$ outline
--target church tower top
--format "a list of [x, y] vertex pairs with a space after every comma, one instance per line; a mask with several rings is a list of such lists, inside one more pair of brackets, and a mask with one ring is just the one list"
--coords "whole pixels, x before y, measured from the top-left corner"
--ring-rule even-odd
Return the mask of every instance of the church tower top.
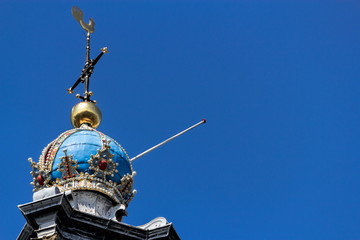
[[123, 217], [127, 215], [127, 208], [137, 191], [133, 188], [134, 178], [136, 174], [132, 166], [132, 162], [190, 130], [206, 122], [205, 118], [197, 123], [136, 156], [131, 158], [120, 144], [112, 138], [96, 129], [100, 124], [102, 117], [101, 110], [96, 106], [96, 101], [91, 99], [93, 92], [89, 90], [90, 78], [97, 63], [103, 55], [107, 52], [107, 48], [102, 48], [98, 56], [92, 60], [90, 56], [90, 34], [94, 33], [95, 22], [91, 17], [87, 24], [83, 19], [83, 12], [77, 7], [72, 7], [72, 15], [86, 32], [86, 47], [85, 64], [79, 77], [71, 87], [67, 89], [68, 93], [73, 93], [79, 84], [84, 84], [84, 93], [75, 96], [82, 100], [71, 109], [71, 122], [74, 128], [62, 133], [44, 148], [37, 163], [29, 158], [31, 166], [32, 184], [34, 188], [33, 202], [19, 206], [28, 222], [20, 234], [18, 239], [45, 239], [49, 236], [56, 236], [62, 239], [153, 239], [149, 236], [160, 236], [164, 239], [179, 239], [171, 224], [163, 218], [157, 218], [147, 224], [136, 227], [121, 223]]

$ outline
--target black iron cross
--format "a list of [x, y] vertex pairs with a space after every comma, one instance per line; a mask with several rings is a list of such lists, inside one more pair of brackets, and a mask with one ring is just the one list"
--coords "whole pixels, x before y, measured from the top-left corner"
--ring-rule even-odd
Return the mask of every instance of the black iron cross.
[[93, 72], [93, 70], [97, 62], [99, 61], [103, 54], [108, 52], [107, 47], [101, 48], [101, 52], [95, 59], [91, 59], [90, 56], [90, 33], [93, 33], [94, 31], [95, 22], [90, 18], [89, 24], [86, 24], [83, 20], [83, 14], [81, 10], [77, 7], [73, 7], [72, 10], [72, 14], [74, 17], [79, 23], [83, 29], [87, 31], [86, 46], [86, 59], [85, 64], [80, 76], [76, 81], [72, 87], [67, 89], [68, 93], [70, 94], [74, 92], [73, 90], [81, 83], [84, 83], [84, 94], [82, 97], [79, 93], [75, 96], [85, 101], [95, 102], [95, 101], [89, 99], [92, 95], [92, 91], [89, 91], [90, 78]]

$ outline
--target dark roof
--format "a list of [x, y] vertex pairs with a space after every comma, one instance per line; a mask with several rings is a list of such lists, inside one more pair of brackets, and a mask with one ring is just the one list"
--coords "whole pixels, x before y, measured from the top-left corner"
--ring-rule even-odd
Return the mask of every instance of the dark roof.
[[171, 223], [150, 230], [141, 228], [112, 220], [85, 213], [72, 208], [64, 192], [51, 197], [18, 206], [23, 214], [27, 222], [19, 235], [17, 239], [19, 240], [42, 239], [42, 236], [58, 235], [58, 239], [88, 239], [93, 240], [97, 239], [128, 240], [133, 240], [137, 239], [146, 240], [156, 239], [161, 240], [180, 240], [180, 239]]

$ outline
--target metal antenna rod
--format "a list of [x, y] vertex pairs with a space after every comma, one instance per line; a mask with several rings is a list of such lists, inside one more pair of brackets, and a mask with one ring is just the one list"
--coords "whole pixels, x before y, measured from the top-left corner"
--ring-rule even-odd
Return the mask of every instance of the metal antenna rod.
[[177, 137], [194, 128], [204, 123], [206, 123], [206, 121], [207, 120], [203, 119], [201, 121], [194, 125], [173, 136], [158, 144], [149, 149], [134, 157], [130, 159], [130, 163], [131, 162], [139, 158], [152, 151], [161, 146]]

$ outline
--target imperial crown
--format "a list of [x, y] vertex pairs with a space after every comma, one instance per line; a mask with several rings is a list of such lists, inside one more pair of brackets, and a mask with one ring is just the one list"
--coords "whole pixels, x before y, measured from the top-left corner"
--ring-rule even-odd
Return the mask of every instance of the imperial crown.
[[129, 157], [123, 148], [115, 140], [84, 123], [80, 128], [76, 128], [66, 131], [45, 147], [40, 156], [38, 164], [34, 162], [30, 158], [32, 169], [31, 173], [33, 178], [34, 191], [49, 187], [58, 187], [61, 192], [68, 190], [90, 190], [99, 192], [104, 194], [118, 204], [123, 204], [127, 206], [133, 197], [135, 192], [132, 188], [135, 173], [132, 168]]

